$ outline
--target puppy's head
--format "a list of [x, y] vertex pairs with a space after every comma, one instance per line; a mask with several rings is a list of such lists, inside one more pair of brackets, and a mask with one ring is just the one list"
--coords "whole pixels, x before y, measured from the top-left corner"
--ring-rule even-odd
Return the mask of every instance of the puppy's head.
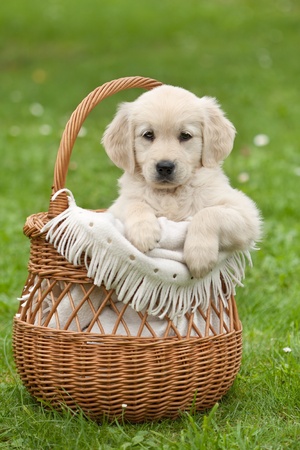
[[232, 149], [235, 133], [235, 128], [225, 116], [215, 99], [208, 97], [198, 98], [193, 94], [181, 88], [164, 85], [142, 94], [135, 102], [121, 104], [115, 117], [105, 131], [102, 141], [108, 155], [117, 166], [132, 174], [136, 172], [140, 173], [148, 184], [161, 189], [170, 189], [186, 183], [200, 166], [212, 168], [217, 166], [228, 156]]

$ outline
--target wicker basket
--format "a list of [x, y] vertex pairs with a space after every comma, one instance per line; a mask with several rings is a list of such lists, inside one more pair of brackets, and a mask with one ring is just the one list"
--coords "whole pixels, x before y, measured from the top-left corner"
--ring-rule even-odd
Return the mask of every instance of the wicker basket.
[[[163, 335], [157, 335], [147, 314], [137, 313], [138, 326], [134, 335], [126, 323], [127, 304], [117, 309], [113, 291], [107, 291], [105, 286], [98, 287], [88, 278], [85, 266], [74, 266], [64, 259], [46, 240], [41, 230], [45, 223], [65, 210], [68, 206], [66, 194], [62, 193], [50, 205], [49, 212], [34, 214], [27, 219], [24, 231], [31, 241], [28, 279], [23, 290], [21, 306], [14, 320], [13, 339], [14, 357], [18, 372], [25, 386], [34, 397], [59, 410], [63, 404], [74, 410], [80, 408], [91, 418], [98, 421], [105, 416], [111, 419], [121, 416], [132, 422], [176, 417], [180, 411], [191, 409], [202, 410], [213, 406], [230, 388], [239, 370], [242, 352], [242, 332], [235, 301], [232, 296], [225, 309], [221, 300], [211, 301], [208, 310], [196, 312], [202, 316], [203, 324], [201, 331], [194, 321], [194, 313], [186, 314], [186, 330], [183, 336], [173, 322], [166, 317]], [[136, 87], [150, 89], [161, 84], [155, 80], [138, 77], [128, 77], [109, 82], [94, 90], [81, 102], [72, 115], [63, 134], [55, 165], [53, 193], [64, 188], [71, 152], [78, 133], [89, 112], [105, 98], [121, 90]], [[108, 305], [115, 316], [115, 326], [109, 334], [104, 333], [105, 324], [101, 323], [101, 314]], [[58, 309], [62, 298], [68, 298], [70, 305], [70, 318], [62, 324], [59, 319]], [[82, 308], [88, 308], [93, 315], [93, 321], [82, 331], [80, 312]], [[101, 307], [95, 307], [94, 299], [100, 292], [102, 297]], [[90, 332], [96, 323], [100, 332]], [[77, 291], [77, 301], [73, 299], [74, 286]], [[82, 296], [78, 304], [78, 291]], [[48, 310], [44, 310], [47, 298]]]

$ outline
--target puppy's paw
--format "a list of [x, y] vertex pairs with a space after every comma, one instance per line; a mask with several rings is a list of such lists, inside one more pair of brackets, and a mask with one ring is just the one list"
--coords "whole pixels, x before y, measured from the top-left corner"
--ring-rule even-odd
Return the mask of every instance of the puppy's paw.
[[137, 222], [131, 226], [126, 230], [126, 235], [129, 241], [139, 250], [144, 253], [149, 251], [158, 246], [158, 243], [161, 237], [161, 231], [159, 223], [157, 219], [154, 220]]
[[209, 243], [205, 242], [202, 244], [193, 242], [191, 239], [187, 239], [184, 248], [184, 258], [187, 265], [192, 276], [198, 279], [203, 278], [210, 272], [214, 269], [218, 261], [218, 241]]

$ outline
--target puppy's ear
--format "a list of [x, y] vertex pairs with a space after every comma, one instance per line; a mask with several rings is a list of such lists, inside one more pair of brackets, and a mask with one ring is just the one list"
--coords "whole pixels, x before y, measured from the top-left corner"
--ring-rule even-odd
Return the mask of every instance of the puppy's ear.
[[213, 98], [207, 97], [200, 98], [200, 102], [204, 111], [203, 135], [202, 163], [204, 167], [212, 168], [215, 167], [229, 155], [232, 149], [236, 130], [231, 122], [226, 118], [217, 101]]
[[102, 143], [108, 155], [116, 166], [130, 173], [134, 172], [135, 165], [134, 150], [134, 143], [133, 132], [130, 117], [130, 103], [122, 103], [119, 107], [117, 112], [112, 122], [107, 127], [102, 139]]

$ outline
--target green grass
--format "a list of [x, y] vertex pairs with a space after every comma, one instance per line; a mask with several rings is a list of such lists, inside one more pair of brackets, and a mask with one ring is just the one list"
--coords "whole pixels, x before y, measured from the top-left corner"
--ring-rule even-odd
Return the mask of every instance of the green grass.
[[[300, 6], [296, 0], [211, 0], [182, 2], [178, 0], [128, 1], [114, 0], [103, 2], [92, 0], [78, 2], [50, 0], [46, 3], [36, 0], [1, 2], [0, 11], [0, 212], [0, 449], [198, 449], [299, 449], [300, 423], [300, 342], [299, 332], [300, 310], [300, 212], [299, 203], [300, 181], [300, 129], [299, 32]], [[244, 289], [238, 289], [237, 302], [243, 325], [244, 350], [241, 370], [231, 390], [213, 410], [195, 414], [184, 413], [177, 421], [131, 425], [126, 423], [97, 425], [79, 414], [74, 417], [68, 410], [62, 414], [42, 408], [28, 394], [16, 375], [11, 350], [12, 320], [27, 273], [29, 242], [21, 233], [27, 215], [48, 209], [51, 190], [53, 167], [61, 133], [68, 116], [85, 95], [97, 86], [112, 79], [131, 75], [144, 75], [187, 88], [199, 95], [215, 95], [238, 130], [234, 151], [224, 166], [234, 186], [242, 190], [256, 201], [264, 216], [265, 232], [259, 251], [253, 255], [254, 268], [248, 270]], [[129, 91], [109, 99], [95, 109], [86, 122], [86, 135], [78, 139], [74, 149], [67, 185], [73, 191], [79, 205], [94, 208], [107, 207], [116, 196], [116, 180], [120, 173], [109, 161], [99, 143], [103, 130], [111, 118], [119, 101], [133, 99], [139, 92]], [[262, 133], [270, 137], [270, 143], [262, 148], [254, 145], [253, 138]], [[36, 103], [44, 107], [41, 115], [32, 115]], [[243, 183], [239, 175], [245, 171], [249, 180]], [[283, 352], [285, 347], [290, 347], [291, 353]]]

